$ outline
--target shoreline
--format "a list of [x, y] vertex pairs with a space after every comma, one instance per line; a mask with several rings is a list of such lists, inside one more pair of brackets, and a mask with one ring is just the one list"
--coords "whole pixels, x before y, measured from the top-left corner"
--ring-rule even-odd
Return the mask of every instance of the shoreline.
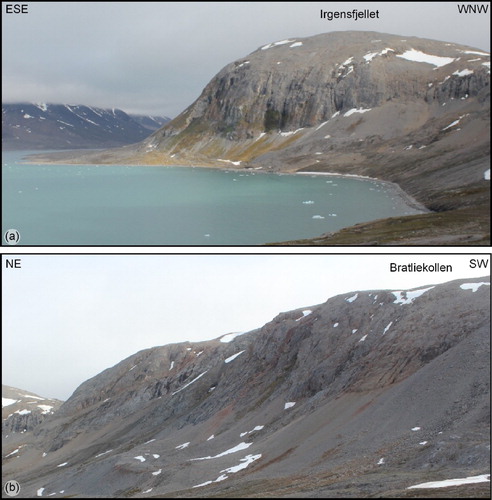
[[420, 211], [423, 213], [432, 213], [433, 211], [428, 208], [422, 203], [417, 200], [401, 188], [397, 183], [382, 179], [366, 176], [354, 174], [343, 174], [328, 172], [309, 172], [304, 171], [295, 173], [299, 175], [330, 176], [344, 178], [351, 178], [369, 181], [374, 181], [386, 185], [401, 199], [412, 208]]
[[[323, 176], [330, 177], [354, 179], [364, 181], [372, 181], [380, 183], [389, 191], [399, 198], [404, 204], [420, 213], [432, 213], [432, 211], [401, 188], [397, 183], [379, 178], [356, 174], [343, 174], [334, 172], [306, 171], [269, 171], [262, 168], [241, 167], [231, 164], [226, 166], [218, 165], [216, 166], [200, 164], [195, 165], [187, 164], [144, 164], [114, 163], [110, 164], [106, 163], [62, 163], [63, 160], [56, 161], [35, 161], [22, 158], [18, 161], [24, 165], [55, 165], [78, 166], [91, 166], [98, 167], [111, 166], [134, 167], [162, 167], [195, 168], [217, 170], [227, 172], [248, 173], [257, 174], [298, 175]], [[72, 150], [78, 153], [83, 150]], [[227, 162], [223, 160], [217, 160], [225, 163]], [[35, 153], [28, 156], [35, 156]]]

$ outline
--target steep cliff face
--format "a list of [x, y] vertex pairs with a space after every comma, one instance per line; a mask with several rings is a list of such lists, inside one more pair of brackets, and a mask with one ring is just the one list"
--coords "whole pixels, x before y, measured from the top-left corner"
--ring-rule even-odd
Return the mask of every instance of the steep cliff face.
[[[229, 159], [247, 161], [260, 156], [265, 150], [282, 148], [303, 137], [307, 131], [339, 116], [356, 115], [359, 121], [372, 121], [370, 136], [388, 138], [418, 129], [451, 100], [478, 100], [482, 103], [489, 96], [489, 54], [465, 46], [412, 37], [404, 39], [400, 36], [369, 32], [336, 32], [306, 38], [285, 40], [263, 46], [251, 54], [226, 66], [211, 80], [195, 103], [175, 119], [148, 139], [139, 152], [151, 151], [181, 155], [199, 154], [216, 161], [216, 154], [226, 155]], [[382, 120], [367, 112], [383, 106], [399, 103], [401, 115], [407, 106], [416, 107], [414, 112], [400, 118], [387, 114]], [[391, 123], [381, 128], [385, 119]], [[359, 126], [351, 123], [353, 131]]]
[[[147, 493], [181, 496], [247, 495], [260, 492], [274, 496], [304, 493], [324, 495], [355, 491], [371, 494], [400, 490], [425, 480], [481, 474], [489, 472], [490, 386], [490, 283], [489, 279], [462, 280], [413, 290], [354, 292], [331, 298], [326, 303], [282, 313], [260, 329], [237, 336], [229, 335], [208, 342], [177, 344], [143, 350], [82, 384], [58, 412], [35, 429], [33, 440], [18, 453], [19, 460], [4, 459], [4, 476], [15, 471], [26, 493], [42, 490], [46, 494], [62, 491], [66, 494], [117, 496]], [[8, 441], [4, 443], [4, 456], [11, 452]]]

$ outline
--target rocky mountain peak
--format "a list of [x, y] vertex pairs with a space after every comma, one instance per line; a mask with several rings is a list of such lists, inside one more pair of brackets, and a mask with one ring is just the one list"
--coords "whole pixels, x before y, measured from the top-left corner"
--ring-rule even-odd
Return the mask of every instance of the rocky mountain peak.
[[[190, 147], [206, 155], [214, 151], [209, 140], [203, 141], [198, 137], [221, 138], [230, 141], [215, 145], [218, 152], [225, 153], [240, 141], [265, 141], [262, 134], [280, 134], [280, 139], [293, 141], [292, 134], [307, 129], [318, 126], [339, 115], [361, 114], [389, 103], [409, 104], [419, 102], [423, 105], [443, 104], [446, 100], [485, 96], [481, 89], [489, 86], [490, 61], [487, 53], [465, 46], [431, 40], [372, 32], [349, 31], [328, 33], [305, 38], [291, 38], [271, 43], [261, 47], [249, 55], [227, 65], [210, 82], [196, 101], [180, 115], [146, 141], [144, 149], [167, 151], [177, 154]], [[261, 151], [251, 143], [255, 157]]]

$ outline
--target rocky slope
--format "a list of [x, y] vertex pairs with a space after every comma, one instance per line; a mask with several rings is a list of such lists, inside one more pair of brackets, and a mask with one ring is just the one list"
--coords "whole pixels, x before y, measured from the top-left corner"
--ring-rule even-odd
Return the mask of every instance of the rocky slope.
[[32, 431], [38, 425], [49, 415], [53, 414], [61, 405], [63, 402], [55, 399], [44, 398], [24, 390], [2, 385], [2, 435], [5, 436], [11, 433], [23, 433]]
[[[427, 481], [490, 474], [490, 282], [488, 278], [463, 280], [406, 291], [356, 291], [331, 298], [322, 304], [282, 313], [260, 329], [240, 335], [227, 335], [208, 342], [176, 344], [142, 350], [82, 384], [54, 415], [35, 428], [30, 439], [13, 457], [11, 439], [3, 440], [3, 479], [17, 479], [26, 495], [115, 496], [119, 497], [164, 496], [176, 497], [241, 496], [419, 496], [418, 491], [405, 488]], [[490, 482], [459, 489], [459, 496], [485, 496], [490, 493]], [[456, 488], [438, 490], [442, 496], [456, 496]]]
[[167, 122], [170, 118], [137, 115], [133, 116], [117, 109], [104, 109], [78, 105], [17, 103], [17, 104], [2, 104], [2, 149], [7, 150], [56, 149], [78, 149], [115, 147], [140, 141]]
[[[207, 85], [198, 99], [176, 118], [137, 145], [71, 159], [76, 162], [201, 165], [290, 172], [307, 171], [361, 175], [392, 181], [432, 211], [447, 214], [439, 219], [430, 215], [426, 231], [415, 239], [416, 244], [488, 244], [490, 239], [490, 55], [484, 51], [461, 45], [413, 37], [357, 31], [328, 33], [305, 38], [294, 38], [268, 44], [224, 67]], [[398, 225], [393, 225], [391, 243], [412, 243], [412, 228], [398, 234]], [[455, 229], [448, 235], [446, 224]], [[374, 232], [367, 239], [379, 238]]]

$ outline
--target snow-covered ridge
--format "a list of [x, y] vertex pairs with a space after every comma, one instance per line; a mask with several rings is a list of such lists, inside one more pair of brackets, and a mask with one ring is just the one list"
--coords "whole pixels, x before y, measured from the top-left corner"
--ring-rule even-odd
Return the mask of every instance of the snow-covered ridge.
[[288, 39], [279, 41], [271, 43], [270, 43], [262, 47], [261, 46], [261, 50], [266, 50], [270, 48], [291, 43], [292, 43], [291, 47], [302, 45], [302, 42], [293, 43], [297, 41], [295, 39], [291, 40]]

